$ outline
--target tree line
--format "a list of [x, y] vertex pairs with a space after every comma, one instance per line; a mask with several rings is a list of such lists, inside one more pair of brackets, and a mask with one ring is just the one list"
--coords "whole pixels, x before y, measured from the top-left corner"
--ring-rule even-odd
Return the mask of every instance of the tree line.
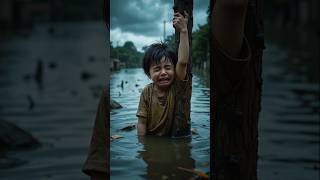
[[[198, 29], [192, 33], [192, 63], [193, 67], [203, 68], [203, 62], [209, 62], [208, 54], [209, 48], [209, 43], [208, 39], [209, 35], [209, 26], [207, 22], [206, 24], [202, 25], [198, 25]], [[136, 47], [132, 41], [127, 41], [121, 46], [115, 46], [112, 41], [110, 44], [111, 59], [119, 59], [120, 61], [125, 63], [127, 68], [132, 68], [141, 67], [141, 63], [142, 59], [144, 53], [138, 51]], [[174, 34], [166, 37], [165, 42], [172, 50], [175, 50], [176, 45], [175, 38]], [[146, 50], [147, 46], [146, 46], [141, 49], [144, 51]]]

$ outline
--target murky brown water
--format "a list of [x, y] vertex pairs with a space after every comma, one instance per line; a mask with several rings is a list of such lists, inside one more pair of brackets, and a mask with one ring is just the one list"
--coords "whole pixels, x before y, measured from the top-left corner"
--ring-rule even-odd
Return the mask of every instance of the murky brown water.
[[[99, 96], [101, 88], [106, 80], [105, 73], [106, 66], [105, 62], [104, 25], [97, 23], [68, 23], [58, 25], [55, 35], [48, 34], [47, 25], [41, 25], [28, 36], [16, 36], [0, 45], [0, 118], [14, 123], [30, 132], [42, 143], [41, 147], [27, 151], [12, 151], [7, 153], [5, 157], [16, 162], [14, 166], [0, 169], [0, 178], [8, 180], [27, 179], [88, 179], [80, 170], [86, 157]], [[316, 70], [319, 65], [319, 60], [299, 45], [295, 48], [287, 48], [268, 42], [264, 57], [263, 75], [264, 79], [262, 105], [259, 126], [259, 151], [258, 172], [260, 180], [280, 179], [301, 180], [319, 180], [320, 156], [319, 83], [319, 78]], [[129, 123], [136, 122], [135, 112], [140, 90], [148, 81], [141, 70], [130, 69], [119, 71], [111, 76], [112, 87], [111, 96], [124, 105], [123, 109], [111, 111], [112, 125], [111, 133], [120, 134], [124, 138], [111, 142], [111, 167], [113, 179], [127, 178], [144, 179], [149, 176], [164, 174], [169, 177], [188, 176], [191, 174], [172, 168], [178, 166], [193, 167], [209, 173], [209, 128], [208, 124], [209, 114], [209, 89], [201, 83], [202, 77], [195, 76], [194, 83], [192, 126], [198, 129], [199, 135], [194, 135], [191, 139], [179, 140], [171, 140], [159, 138], [148, 138], [139, 142], [135, 130], [129, 131], [117, 131]], [[30, 76], [35, 72], [38, 59], [42, 59], [44, 68], [44, 80], [41, 88]], [[127, 79], [128, 83], [124, 85], [124, 90], [119, 86], [122, 79]], [[35, 104], [31, 111], [28, 96], [31, 96]], [[93, 75], [83, 80], [80, 75], [86, 72]], [[49, 67], [52, 62], [56, 64], [55, 68]], [[169, 158], [162, 158], [168, 156], [167, 151], [171, 152]], [[298, 53], [299, 48], [304, 51]], [[316, 44], [312, 47], [319, 48]]]
[[258, 172], [260, 180], [279, 179], [302, 180], [315, 180], [320, 178], [319, 170], [320, 168], [320, 122], [319, 111], [320, 107], [319, 96], [320, 88], [318, 83], [319, 79], [317, 69], [319, 65], [319, 60], [310, 52], [303, 48], [299, 50], [299, 41], [294, 41], [292, 45], [284, 45], [278, 46], [271, 43], [267, 43], [267, 48], [264, 54], [263, 74], [264, 80], [262, 96], [262, 112], [260, 113], [259, 128], [259, 151]]
[[[53, 179], [57, 180], [70, 179], [89, 179], [80, 171], [87, 155], [96, 111], [102, 87], [106, 81], [106, 72], [105, 27], [102, 22], [89, 22], [87, 23], [67, 23], [55, 24], [55, 34], [49, 34], [47, 24], [37, 26], [30, 34], [21, 36], [17, 35], [0, 44], [0, 118], [14, 123], [29, 132], [42, 143], [41, 147], [25, 151], [10, 151], [5, 155], [7, 160], [12, 161], [14, 166], [0, 168], [0, 179], [10, 180], [31, 179]], [[39, 58], [43, 65], [43, 84], [38, 84], [33, 77]], [[35, 105], [31, 109], [29, 96]], [[84, 73], [90, 74], [86, 79], [82, 78]]]
[[[209, 123], [210, 109], [209, 88], [200, 83], [200, 77], [196, 76], [193, 77], [193, 92], [191, 102], [191, 114], [192, 128], [196, 128], [199, 134], [191, 136], [193, 138], [181, 139], [173, 139], [147, 136], [139, 140], [136, 134], [136, 129], [129, 131], [120, 131], [120, 129], [132, 123], [137, 123], [136, 113], [141, 91], [146, 84], [151, 83], [141, 68], [139, 69], [124, 69], [114, 73], [111, 77], [111, 87], [110, 89], [111, 97], [122, 105], [123, 109], [116, 109], [111, 111], [111, 134], [116, 134], [124, 137], [111, 142], [111, 162], [110, 166], [111, 172], [111, 179], [159, 179], [163, 178], [176, 179], [188, 179], [195, 176], [193, 174], [179, 169], [178, 167], [201, 170], [202, 172], [209, 173], [210, 169], [209, 163], [210, 151], [209, 147], [210, 127]], [[120, 85], [122, 80], [124, 84], [123, 90]]]

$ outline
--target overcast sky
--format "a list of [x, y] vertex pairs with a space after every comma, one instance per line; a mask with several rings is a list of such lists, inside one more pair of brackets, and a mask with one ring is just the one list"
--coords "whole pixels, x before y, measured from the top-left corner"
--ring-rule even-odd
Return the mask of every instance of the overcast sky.
[[[121, 46], [127, 41], [132, 41], [141, 52], [142, 47], [150, 44], [156, 42], [163, 40], [163, 21], [166, 20], [166, 35], [170, 35], [174, 33], [174, 29], [171, 21], [173, 17], [173, 9], [172, 9], [174, 0], [110, 0], [110, 20], [111, 18], [110, 27], [110, 35], [113, 46]], [[201, 25], [206, 23], [207, 14], [207, 10], [209, 5], [209, 0], [194, 0], [193, 15], [194, 20], [193, 27], [193, 31], [197, 29], [199, 24]]]

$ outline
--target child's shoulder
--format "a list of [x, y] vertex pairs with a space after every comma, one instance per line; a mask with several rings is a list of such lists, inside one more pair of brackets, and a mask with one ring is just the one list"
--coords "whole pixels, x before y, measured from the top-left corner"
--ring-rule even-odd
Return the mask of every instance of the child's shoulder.
[[153, 83], [151, 83], [147, 84], [144, 88], [143, 87], [142, 94], [148, 94], [152, 91], [153, 87]]

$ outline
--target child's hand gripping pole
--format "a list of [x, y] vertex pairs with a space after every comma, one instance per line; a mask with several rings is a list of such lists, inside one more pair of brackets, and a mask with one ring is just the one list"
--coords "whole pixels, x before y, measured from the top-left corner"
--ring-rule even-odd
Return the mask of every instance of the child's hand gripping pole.
[[187, 68], [189, 63], [189, 46], [188, 27], [188, 23], [189, 15], [185, 10], [184, 12], [185, 17], [179, 12], [175, 13], [173, 19], [173, 27], [179, 32], [180, 36], [180, 38], [178, 50], [178, 61], [176, 67], [176, 72], [177, 78], [181, 80], [185, 80], [187, 72]]

